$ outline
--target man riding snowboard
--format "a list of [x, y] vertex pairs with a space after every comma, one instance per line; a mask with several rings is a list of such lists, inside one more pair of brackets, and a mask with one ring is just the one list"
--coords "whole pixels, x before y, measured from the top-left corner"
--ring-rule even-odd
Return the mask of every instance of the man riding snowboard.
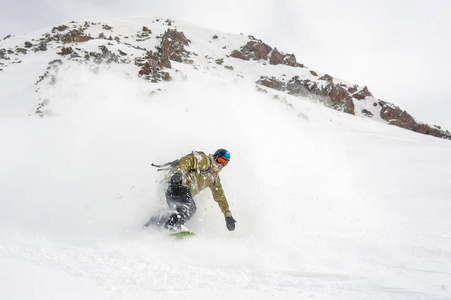
[[167, 203], [170, 209], [175, 210], [170, 214], [163, 218], [157, 218], [153, 217], [147, 222], [145, 226], [152, 224], [163, 227], [170, 230], [175, 230], [179, 229], [193, 216], [196, 211], [196, 206], [193, 197], [206, 188], [210, 188], [214, 199], [218, 204], [225, 218], [227, 230], [232, 231], [235, 229], [235, 222], [229, 209], [229, 206], [220, 181], [219, 172], [227, 165], [230, 160], [230, 153], [224, 149], [218, 149], [214, 154], [207, 155], [202, 152], [198, 152], [194, 151], [190, 154], [183, 157], [179, 160], [163, 165], [165, 166], [170, 165], [175, 168], [168, 181], [168, 186], [165, 194]]

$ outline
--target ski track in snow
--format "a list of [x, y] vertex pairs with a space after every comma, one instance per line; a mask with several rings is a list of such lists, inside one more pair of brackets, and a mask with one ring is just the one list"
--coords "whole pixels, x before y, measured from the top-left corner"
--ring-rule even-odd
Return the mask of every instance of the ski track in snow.
[[[408, 295], [413, 295], [418, 299], [422, 299], [420, 294], [402, 289], [368, 286], [363, 278], [340, 274], [317, 273], [296, 271], [288, 272], [266, 270], [262, 269], [206, 267], [195, 266], [187, 262], [174, 264], [170, 260], [150, 259], [143, 256], [131, 256], [118, 251], [108, 251], [84, 247], [76, 247], [54, 244], [50, 246], [37, 247], [24, 244], [0, 249], [3, 267], [8, 267], [8, 263], [15, 260], [23, 261], [45, 267], [53, 272], [57, 271], [79, 279], [87, 278], [107, 294], [114, 297], [127, 299], [148, 294], [159, 296], [167, 294], [180, 294], [202, 292], [219, 298], [228, 296], [238, 287], [244, 291], [250, 292], [255, 291], [267, 296], [283, 296], [291, 299], [307, 296], [325, 297], [330, 296], [341, 298], [340, 293], [349, 297], [364, 297], [368, 299], [394, 299], [398, 297], [387, 297], [386, 293], [403, 295], [400, 299]], [[173, 246], [174, 241], [167, 244]], [[43, 299], [49, 295], [44, 295]]]

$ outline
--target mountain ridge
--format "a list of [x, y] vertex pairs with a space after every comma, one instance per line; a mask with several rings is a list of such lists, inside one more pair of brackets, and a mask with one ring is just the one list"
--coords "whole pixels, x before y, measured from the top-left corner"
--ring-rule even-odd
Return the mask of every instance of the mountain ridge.
[[[439, 126], [419, 122], [407, 112], [394, 104], [374, 97], [367, 87], [354, 84], [335, 78], [328, 74], [315, 71], [298, 62], [294, 54], [287, 54], [267, 44], [251, 35], [238, 35], [216, 32], [212, 30], [195, 28], [184, 23], [163, 18], [152, 19], [136, 19], [133, 29], [119, 26], [122, 20], [93, 22], [92, 21], [72, 22], [54, 27], [49, 31], [45, 29], [42, 35], [31, 39], [7, 36], [0, 43], [0, 71], [6, 72], [15, 64], [20, 64], [29, 53], [52, 52], [52, 57], [44, 73], [36, 79], [37, 93], [43, 85], [54, 83], [57, 70], [66, 61], [97, 64], [131, 64], [138, 70], [134, 75], [154, 83], [173, 80], [173, 76], [179, 76], [177, 68], [173, 67], [171, 61], [190, 65], [199, 70], [209, 70], [222, 67], [233, 72], [240, 78], [254, 76], [245, 70], [250, 67], [257, 70], [258, 78], [251, 78], [255, 84], [295, 96], [308, 97], [329, 107], [349, 114], [368, 118], [424, 134], [451, 140], [451, 134]], [[48, 112], [47, 107], [51, 104], [49, 100], [41, 98], [35, 107], [35, 113], [43, 117]], [[221, 57], [212, 57], [207, 47], [213, 47], [221, 52]], [[241, 61], [248, 65], [243, 69], [236, 69], [237, 61]], [[122, 31], [117, 31], [114, 27], [121, 27]], [[199, 36], [188, 36], [196, 32]], [[186, 28], [190, 34], [185, 34]]]

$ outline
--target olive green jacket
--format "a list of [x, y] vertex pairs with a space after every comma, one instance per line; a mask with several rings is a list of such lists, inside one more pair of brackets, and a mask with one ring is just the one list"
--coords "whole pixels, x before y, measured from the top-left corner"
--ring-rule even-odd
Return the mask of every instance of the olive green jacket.
[[229, 209], [229, 206], [222, 187], [219, 175], [220, 170], [214, 162], [213, 154], [207, 155], [201, 152], [194, 152], [191, 154], [183, 157], [176, 168], [175, 172], [181, 172], [183, 176], [182, 184], [190, 187], [193, 197], [197, 194], [208, 187], [212, 192], [213, 198], [218, 204], [225, 217], [232, 215]]

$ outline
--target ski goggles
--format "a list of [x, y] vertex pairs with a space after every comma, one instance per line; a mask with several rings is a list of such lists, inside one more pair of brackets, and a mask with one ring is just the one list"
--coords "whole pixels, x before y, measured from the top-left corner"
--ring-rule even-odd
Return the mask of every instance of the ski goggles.
[[229, 161], [226, 159], [220, 156], [219, 155], [216, 159], [216, 162], [219, 164], [223, 164], [221, 165], [225, 166], [227, 165]]

